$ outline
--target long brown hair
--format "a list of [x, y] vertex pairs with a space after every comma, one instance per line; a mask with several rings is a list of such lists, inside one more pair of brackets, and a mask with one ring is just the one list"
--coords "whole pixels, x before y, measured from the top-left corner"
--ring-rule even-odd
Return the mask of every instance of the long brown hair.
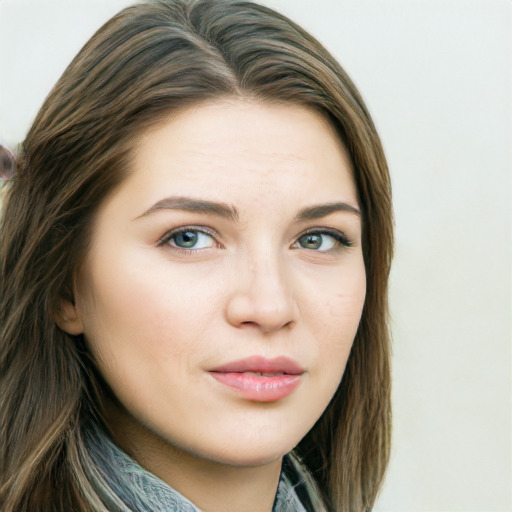
[[242, 96], [264, 101], [307, 105], [328, 117], [352, 158], [363, 222], [363, 250], [367, 279], [367, 293], [361, 321], [341, 384], [325, 413], [295, 449], [316, 481], [329, 510], [351, 512], [371, 510], [388, 463], [390, 436], [390, 379], [387, 286], [392, 250], [392, 218], [390, 181], [383, 151], [375, 127], [357, 90], [340, 65], [312, 36], [283, 16], [266, 7], [241, 0], [162, 0], [126, 8], [100, 28], [73, 60], [44, 102], [19, 152], [18, 173], [5, 190], [1, 238], [2, 301], [1, 305], [2, 423], [3, 449], [1, 501], [2, 511], [84, 511], [107, 510], [88, 479], [91, 468], [84, 445], [83, 424], [101, 420], [102, 385], [89, 358], [82, 336], [73, 337], [58, 329], [53, 319], [63, 297], [70, 297], [71, 282], [89, 247], [91, 219], [98, 207], [128, 171], [133, 141], [149, 126], [165, 119], [175, 109], [218, 96]]

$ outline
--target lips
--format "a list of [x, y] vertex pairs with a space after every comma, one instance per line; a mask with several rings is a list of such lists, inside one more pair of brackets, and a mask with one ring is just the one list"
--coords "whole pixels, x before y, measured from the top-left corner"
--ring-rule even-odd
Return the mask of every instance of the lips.
[[300, 383], [304, 370], [298, 363], [288, 357], [280, 357], [269, 359], [259, 356], [254, 356], [245, 359], [234, 361], [208, 371], [215, 380], [233, 391], [239, 396], [247, 400], [261, 402], [272, 402], [280, 400], [291, 394]]
[[293, 360], [286, 357], [279, 357], [272, 359], [268, 359], [261, 356], [253, 356], [240, 360], [231, 362], [209, 371], [213, 372], [224, 373], [240, 373], [249, 372], [261, 374], [277, 374], [300, 375], [305, 371]]

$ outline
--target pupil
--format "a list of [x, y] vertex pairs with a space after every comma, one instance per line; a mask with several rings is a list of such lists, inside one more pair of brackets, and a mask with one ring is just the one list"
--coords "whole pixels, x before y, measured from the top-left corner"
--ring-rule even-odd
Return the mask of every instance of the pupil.
[[321, 236], [322, 235], [305, 235], [302, 239], [302, 243], [303, 247], [316, 249], [316, 248], [320, 247], [322, 241]]
[[192, 247], [196, 244], [198, 236], [196, 232], [190, 231], [179, 233], [175, 236], [175, 241], [177, 246], [188, 248]]

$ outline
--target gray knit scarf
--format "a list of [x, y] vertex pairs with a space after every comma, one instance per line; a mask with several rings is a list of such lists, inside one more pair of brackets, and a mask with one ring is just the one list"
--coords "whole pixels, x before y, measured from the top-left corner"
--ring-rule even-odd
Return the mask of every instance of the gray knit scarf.
[[[107, 508], [108, 512], [201, 512], [199, 508], [171, 487], [151, 473], [143, 468], [121, 449], [100, 429], [96, 427], [83, 432], [91, 465], [95, 469], [88, 474], [89, 480]], [[321, 504], [314, 482], [305, 469], [293, 454], [284, 456], [282, 470], [272, 512], [324, 512], [325, 508]]]

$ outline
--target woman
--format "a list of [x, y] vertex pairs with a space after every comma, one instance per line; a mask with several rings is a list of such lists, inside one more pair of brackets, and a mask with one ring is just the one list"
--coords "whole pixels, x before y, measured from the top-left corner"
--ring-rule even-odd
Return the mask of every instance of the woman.
[[101, 511], [126, 510], [283, 511], [299, 510], [364, 511], [373, 507], [389, 456], [390, 414], [389, 344], [387, 326], [387, 282], [392, 249], [392, 221], [389, 177], [378, 135], [358, 93], [342, 69], [319, 43], [288, 19], [267, 8], [244, 1], [169, 0], [128, 7], [104, 25], [80, 51], [46, 99], [20, 150], [17, 177], [7, 186], [2, 224], [2, 357], [3, 455], [2, 510]]

